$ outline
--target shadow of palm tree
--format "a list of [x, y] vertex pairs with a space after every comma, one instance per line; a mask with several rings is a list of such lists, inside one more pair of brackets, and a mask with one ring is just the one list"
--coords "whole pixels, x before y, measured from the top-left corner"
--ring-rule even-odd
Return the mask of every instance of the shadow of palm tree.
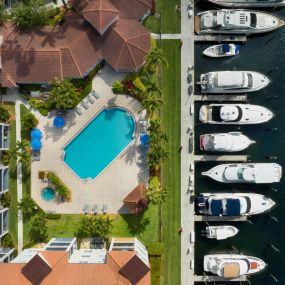
[[145, 217], [144, 218], [144, 214], [141, 214], [137, 216], [132, 214], [121, 214], [122, 218], [127, 222], [129, 232], [133, 235], [139, 235], [143, 233], [146, 229], [146, 228], [150, 223], [150, 219]]

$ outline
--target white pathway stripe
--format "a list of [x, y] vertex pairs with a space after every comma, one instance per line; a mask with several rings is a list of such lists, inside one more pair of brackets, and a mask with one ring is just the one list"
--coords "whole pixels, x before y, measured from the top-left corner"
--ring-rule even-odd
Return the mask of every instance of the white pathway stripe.
[[155, 39], [161, 39], [159, 38], [164, 39], [181, 39], [181, 34], [161, 34], [161, 35], [159, 34], [151, 33], [151, 37]]
[[[189, 152], [189, 141], [191, 129], [189, 129], [190, 125], [193, 131], [194, 129], [194, 115], [190, 115], [190, 109], [194, 102], [193, 100], [194, 96], [189, 96], [188, 91], [189, 83], [187, 83], [187, 77], [190, 72], [192, 75], [192, 86], [194, 81], [194, 74], [193, 70], [188, 71], [188, 67], [194, 64], [194, 17], [190, 18], [188, 16], [187, 8], [189, 4], [189, 0], [181, 0], [181, 44], [182, 42], [181, 51], [181, 144], [183, 147], [181, 153], [181, 226], [183, 230], [181, 234], [181, 285], [194, 285], [194, 243], [190, 242], [195, 240], [191, 237], [191, 233], [194, 233], [194, 204], [190, 202], [189, 184], [189, 177], [194, 178], [194, 172], [190, 173], [190, 164], [194, 159], [193, 153]], [[191, 183], [191, 188], [194, 187], [194, 180]]]

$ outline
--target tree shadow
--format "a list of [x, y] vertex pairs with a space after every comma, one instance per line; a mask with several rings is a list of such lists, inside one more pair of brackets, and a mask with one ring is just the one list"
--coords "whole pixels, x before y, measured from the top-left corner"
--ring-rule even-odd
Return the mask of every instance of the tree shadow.
[[150, 220], [151, 219], [144, 217], [144, 213], [138, 215], [130, 214], [120, 214], [122, 218], [126, 221], [128, 225], [128, 229], [131, 234], [135, 236], [135, 235], [139, 235], [143, 233], [146, 229], [146, 227], [150, 224]]

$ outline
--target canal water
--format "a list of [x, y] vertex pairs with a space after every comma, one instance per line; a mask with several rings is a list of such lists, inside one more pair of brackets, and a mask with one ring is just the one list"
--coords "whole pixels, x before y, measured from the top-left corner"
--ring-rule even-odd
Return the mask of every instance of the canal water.
[[[270, 85], [260, 91], [248, 94], [249, 103], [262, 105], [273, 111], [276, 116], [269, 122], [261, 125], [243, 126], [222, 126], [201, 124], [198, 119], [198, 110], [196, 114], [196, 130], [195, 153], [200, 155], [199, 146], [199, 137], [201, 133], [240, 131], [257, 142], [241, 153], [250, 155], [250, 162], [276, 162], [282, 165], [284, 174], [281, 182], [270, 185], [232, 184], [223, 184], [201, 176], [201, 172], [210, 168], [218, 163], [202, 162], [196, 164], [196, 193], [209, 192], [249, 192], [266, 194], [277, 202], [278, 206], [268, 214], [261, 215], [250, 218], [250, 222], [226, 223], [237, 226], [240, 231], [235, 237], [222, 241], [209, 240], [201, 237], [201, 230], [205, 228], [205, 223], [196, 223], [196, 237], [195, 254], [196, 274], [203, 275], [203, 255], [214, 253], [241, 253], [262, 258], [268, 265], [267, 270], [250, 278], [250, 284], [257, 285], [271, 285], [278, 284], [285, 285], [285, 267], [284, 263], [285, 255], [285, 27], [274, 32], [249, 38], [246, 44], [242, 45], [240, 55], [231, 58], [213, 59], [202, 56], [202, 51], [211, 45], [196, 43], [195, 48], [195, 81], [199, 80], [200, 74], [211, 71], [234, 70], [249, 70], [261, 72], [270, 77], [272, 81]], [[281, 16], [285, 20], [285, 8], [268, 12]], [[204, 5], [197, 3], [197, 9], [205, 10], [214, 8], [210, 4]], [[198, 103], [195, 106], [197, 111], [202, 104]], [[277, 159], [270, 160], [269, 156], [277, 157]], [[196, 94], [199, 94], [199, 88], [196, 87]], [[278, 248], [280, 252], [276, 251], [273, 247]], [[271, 274], [277, 279], [277, 284]], [[227, 284], [223, 282], [219, 284]]]

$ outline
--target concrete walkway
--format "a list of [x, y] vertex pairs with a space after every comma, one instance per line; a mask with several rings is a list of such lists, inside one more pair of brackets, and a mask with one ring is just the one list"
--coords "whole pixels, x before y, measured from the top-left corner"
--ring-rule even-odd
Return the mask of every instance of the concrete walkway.
[[[189, 86], [194, 84], [194, 70], [190, 67], [194, 65], [194, 17], [190, 18], [188, 17], [187, 8], [189, 4], [189, 0], [181, 0], [181, 40], [183, 43], [181, 47], [181, 144], [183, 147], [181, 153], [181, 226], [183, 230], [181, 234], [181, 285], [194, 285], [194, 205], [192, 200], [191, 202], [191, 195], [194, 194], [194, 151], [192, 151], [191, 140], [194, 140], [194, 114], [190, 114], [194, 112], [194, 96], [189, 96], [188, 91]], [[187, 78], [189, 74], [192, 74], [192, 83], [189, 85]], [[192, 168], [190, 166], [192, 162]]]
[[155, 39], [163, 39], [161, 40], [170, 39], [181, 39], [181, 34], [161, 34], [161, 35], [159, 34], [151, 33], [151, 37]]

